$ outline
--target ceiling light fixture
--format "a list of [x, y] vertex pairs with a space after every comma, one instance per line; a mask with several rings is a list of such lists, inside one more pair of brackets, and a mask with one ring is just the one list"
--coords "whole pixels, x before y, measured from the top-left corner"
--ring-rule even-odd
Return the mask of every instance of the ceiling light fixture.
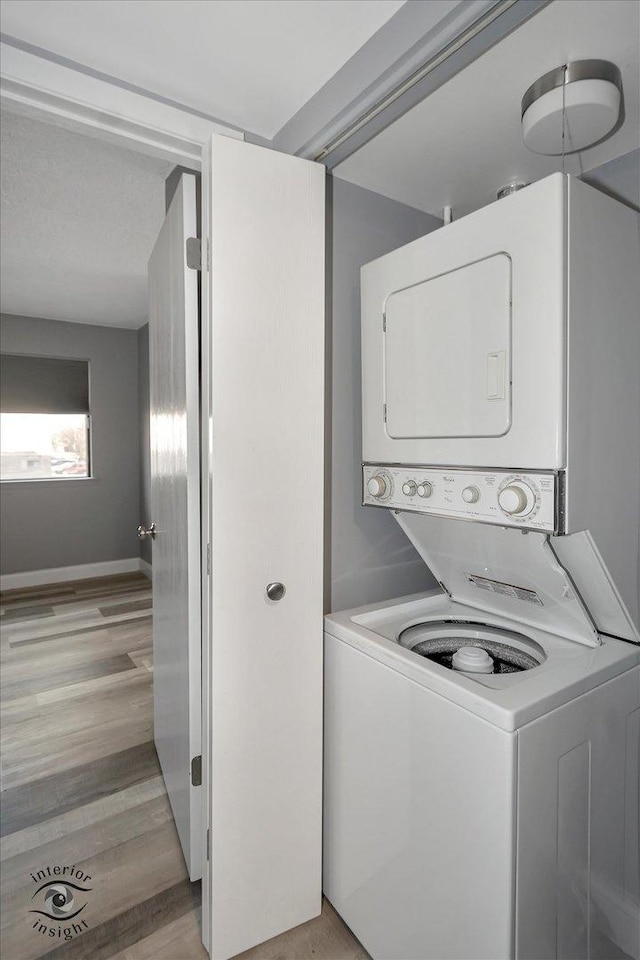
[[622, 84], [620, 70], [614, 63], [602, 60], [580, 60], [557, 67], [542, 76], [529, 87], [521, 101], [523, 139], [526, 146], [535, 153], [556, 156], [578, 152], [604, 140], [618, 127], [622, 117]]

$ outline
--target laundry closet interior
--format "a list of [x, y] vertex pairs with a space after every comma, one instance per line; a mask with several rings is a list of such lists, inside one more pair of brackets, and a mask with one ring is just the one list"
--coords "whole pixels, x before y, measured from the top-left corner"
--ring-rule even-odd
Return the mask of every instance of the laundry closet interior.
[[[131, 538], [140, 554], [129, 568], [149, 575], [153, 597], [153, 738], [189, 896], [199, 892], [182, 958], [321, 960], [640, 960], [640, 42], [640, 4], [634, 0], [483, 3], [448, 35], [405, 50], [402, 78], [388, 73], [347, 103], [348, 74], [341, 111], [330, 87], [270, 140], [177, 108], [158, 97], [156, 118], [124, 83], [117, 105], [87, 87], [82, 104], [69, 78], [74, 68], [23, 44], [7, 41], [2, 109], [171, 162], [165, 213], [148, 264], [148, 498]], [[28, 603], [18, 591], [50, 583], [33, 572], [6, 567], [7, 609]], [[112, 955], [138, 960], [135, 936]], [[162, 924], [146, 931], [149, 951], [161, 943]]]

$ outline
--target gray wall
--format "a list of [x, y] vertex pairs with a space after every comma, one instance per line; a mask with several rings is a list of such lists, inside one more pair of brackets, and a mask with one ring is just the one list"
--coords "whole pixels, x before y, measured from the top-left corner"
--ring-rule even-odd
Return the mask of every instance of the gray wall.
[[[152, 521], [150, 495], [151, 479], [150, 475], [149, 420], [150, 405], [149, 396], [149, 326], [146, 324], [137, 331], [138, 343], [138, 390], [140, 445], [139, 500], [139, 522], [148, 527]], [[139, 554], [142, 559], [151, 564], [152, 560], [152, 552], [151, 541], [147, 540], [139, 541]]]
[[0, 510], [1, 533], [0, 570], [3, 574], [138, 557], [136, 527], [139, 521], [139, 455], [137, 331], [133, 330], [4, 315], [0, 319], [0, 342], [4, 352], [85, 359], [90, 360], [90, 402], [92, 421], [93, 478], [86, 480], [62, 480], [3, 483]]
[[331, 331], [331, 409], [330, 578], [331, 590], [326, 602], [332, 611], [404, 595], [433, 586], [435, 581], [389, 512], [361, 505], [361, 465], [360, 268], [363, 264], [429, 232], [442, 224], [436, 218], [341, 180], [331, 178], [328, 182], [329, 212], [327, 257], [329, 281], [328, 300], [332, 304]]
[[640, 210], [640, 148], [620, 157], [590, 171], [582, 177], [583, 180], [615, 198], [635, 208]]

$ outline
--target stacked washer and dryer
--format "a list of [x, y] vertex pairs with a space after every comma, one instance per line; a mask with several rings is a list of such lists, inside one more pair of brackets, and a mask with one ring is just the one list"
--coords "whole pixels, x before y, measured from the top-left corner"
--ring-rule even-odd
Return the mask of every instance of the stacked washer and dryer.
[[366, 505], [390, 510], [440, 583], [440, 589], [326, 617], [325, 794], [325, 893], [375, 960], [640, 958], [639, 748], [640, 744], [639, 550], [640, 532], [640, 245], [636, 212], [581, 182], [557, 173], [369, 264], [362, 271], [363, 499]]

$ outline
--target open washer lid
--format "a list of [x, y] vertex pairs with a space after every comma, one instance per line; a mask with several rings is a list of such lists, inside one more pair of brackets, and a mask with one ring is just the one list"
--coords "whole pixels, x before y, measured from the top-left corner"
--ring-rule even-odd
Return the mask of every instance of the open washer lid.
[[545, 534], [504, 528], [496, 526], [402, 512], [396, 512], [395, 518], [446, 591], [456, 600], [480, 610], [495, 613], [590, 646], [598, 646], [601, 642], [597, 628], [567, 572], [558, 561]]

